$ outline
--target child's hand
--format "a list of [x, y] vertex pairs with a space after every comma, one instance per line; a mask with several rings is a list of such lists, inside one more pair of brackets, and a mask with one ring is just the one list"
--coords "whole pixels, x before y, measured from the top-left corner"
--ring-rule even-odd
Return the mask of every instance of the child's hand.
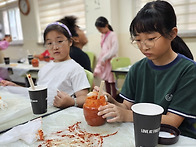
[[95, 86], [93, 90], [93, 91], [98, 92], [99, 92], [99, 87], [97, 86]]
[[53, 104], [55, 107], [64, 108], [66, 108], [70, 106], [73, 106], [75, 102], [74, 103], [74, 99], [70, 97], [67, 93], [61, 91], [57, 91], [57, 95], [55, 97]]
[[18, 85], [10, 81], [5, 80], [1, 80], [0, 85], [3, 86], [16, 86]]
[[[112, 99], [114, 99], [110, 94], [104, 91], [102, 91], [102, 93], [105, 97], [107, 102], [112, 102]], [[100, 87], [96, 86], [95, 86], [93, 90], [93, 91], [98, 92], [99, 92]]]
[[104, 66], [105, 65], [105, 61], [101, 61], [101, 65]]
[[102, 118], [107, 118], [107, 122], [123, 122], [125, 118], [126, 112], [124, 111], [127, 111], [123, 108], [119, 107], [114, 104], [108, 103], [108, 104], [104, 106], [101, 106], [97, 109], [99, 110], [98, 115], [104, 117]]

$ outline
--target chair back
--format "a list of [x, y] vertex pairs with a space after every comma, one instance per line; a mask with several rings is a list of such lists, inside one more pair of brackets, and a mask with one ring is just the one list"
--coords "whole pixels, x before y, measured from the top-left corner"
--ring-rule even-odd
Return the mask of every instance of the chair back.
[[126, 67], [130, 65], [131, 63], [130, 58], [126, 57], [114, 57], [114, 59], [113, 57], [111, 61], [112, 69], [113, 70], [114, 70], [121, 67]]
[[85, 52], [88, 56], [90, 60], [91, 68], [92, 72], [94, 68], [95, 57], [95, 54], [93, 52], [85, 51]]
[[[112, 70], [114, 70], [118, 68], [130, 66], [131, 63], [130, 58], [126, 57], [116, 57], [112, 58], [111, 62]], [[123, 84], [126, 77], [126, 75], [127, 74], [123, 73], [114, 72], [115, 84], [115, 86], [118, 92], [120, 92], [122, 87], [122, 83]], [[123, 79], [123, 83], [122, 81]]]
[[92, 91], [94, 84], [94, 77], [93, 73], [85, 69], [86, 75], [88, 80], [91, 87], [90, 86], [89, 92]]

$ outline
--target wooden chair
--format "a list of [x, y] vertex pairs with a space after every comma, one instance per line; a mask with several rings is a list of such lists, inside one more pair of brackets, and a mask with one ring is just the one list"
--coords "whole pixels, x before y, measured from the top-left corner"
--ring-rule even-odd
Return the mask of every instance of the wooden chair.
[[[131, 63], [130, 58], [126, 57], [114, 57], [114, 59], [113, 57], [111, 61], [112, 69], [113, 70], [115, 70], [119, 68], [126, 67], [130, 66]], [[112, 72], [114, 73], [115, 82], [116, 80], [115, 84], [117, 91], [120, 92], [122, 87], [122, 84], [121, 85], [120, 87], [118, 83], [120, 79], [121, 81], [121, 83], [123, 83], [125, 79], [126, 75], [125, 73], [116, 72]]]

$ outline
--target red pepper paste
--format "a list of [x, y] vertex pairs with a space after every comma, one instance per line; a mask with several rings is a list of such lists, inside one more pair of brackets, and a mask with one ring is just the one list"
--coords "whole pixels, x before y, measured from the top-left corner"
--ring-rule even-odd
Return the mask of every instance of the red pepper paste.
[[[68, 127], [67, 129], [58, 131], [47, 135], [44, 139], [44, 142], [37, 147], [47, 147], [65, 145], [66, 145], [68, 142], [70, 146], [81, 146], [98, 147], [102, 147], [103, 141], [104, 141], [103, 139], [107, 137], [115, 135], [118, 131], [115, 132], [110, 134], [102, 135], [99, 133], [90, 133], [80, 128], [79, 124], [82, 122], [76, 122], [76, 123]], [[71, 140], [71, 142], [68, 141], [69, 137]]]
[[39, 60], [35, 58], [31, 60], [31, 63], [33, 67], [38, 67], [39, 65]]

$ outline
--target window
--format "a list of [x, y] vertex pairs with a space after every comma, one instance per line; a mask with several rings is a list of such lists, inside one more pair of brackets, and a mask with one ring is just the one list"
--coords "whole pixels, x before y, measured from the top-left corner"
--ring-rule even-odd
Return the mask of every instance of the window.
[[10, 44], [15, 44], [22, 43], [23, 40], [22, 29], [20, 16], [20, 12], [18, 7], [17, 5], [17, 1], [15, 0], [6, 0], [2, 1], [2, 0], [0, 2], [0, 10], [2, 19], [3, 30], [3, 34], [11, 34], [12, 38], [12, 43]]
[[39, 35], [38, 33], [39, 42], [43, 42], [43, 38], [42, 38], [45, 27], [50, 23], [62, 18], [69, 15], [75, 15], [78, 19], [78, 24], [81, 28], [85, 28], [86, 27], [85, 20], [85, 5], [84, 0], [38, 0], [37, 6], [38, 4], [39, 26]]
[[[191, 37], [192, 36], [196, 36], [196, 4], [196, 0], [165, 0], [167, 1], [173, 6], [177, 17], [177, 25], [179, 32], [180, 35], [183, 36]], [[136, 12], [148, 2], [152, 0], [137, 0], [136, 5]]]

